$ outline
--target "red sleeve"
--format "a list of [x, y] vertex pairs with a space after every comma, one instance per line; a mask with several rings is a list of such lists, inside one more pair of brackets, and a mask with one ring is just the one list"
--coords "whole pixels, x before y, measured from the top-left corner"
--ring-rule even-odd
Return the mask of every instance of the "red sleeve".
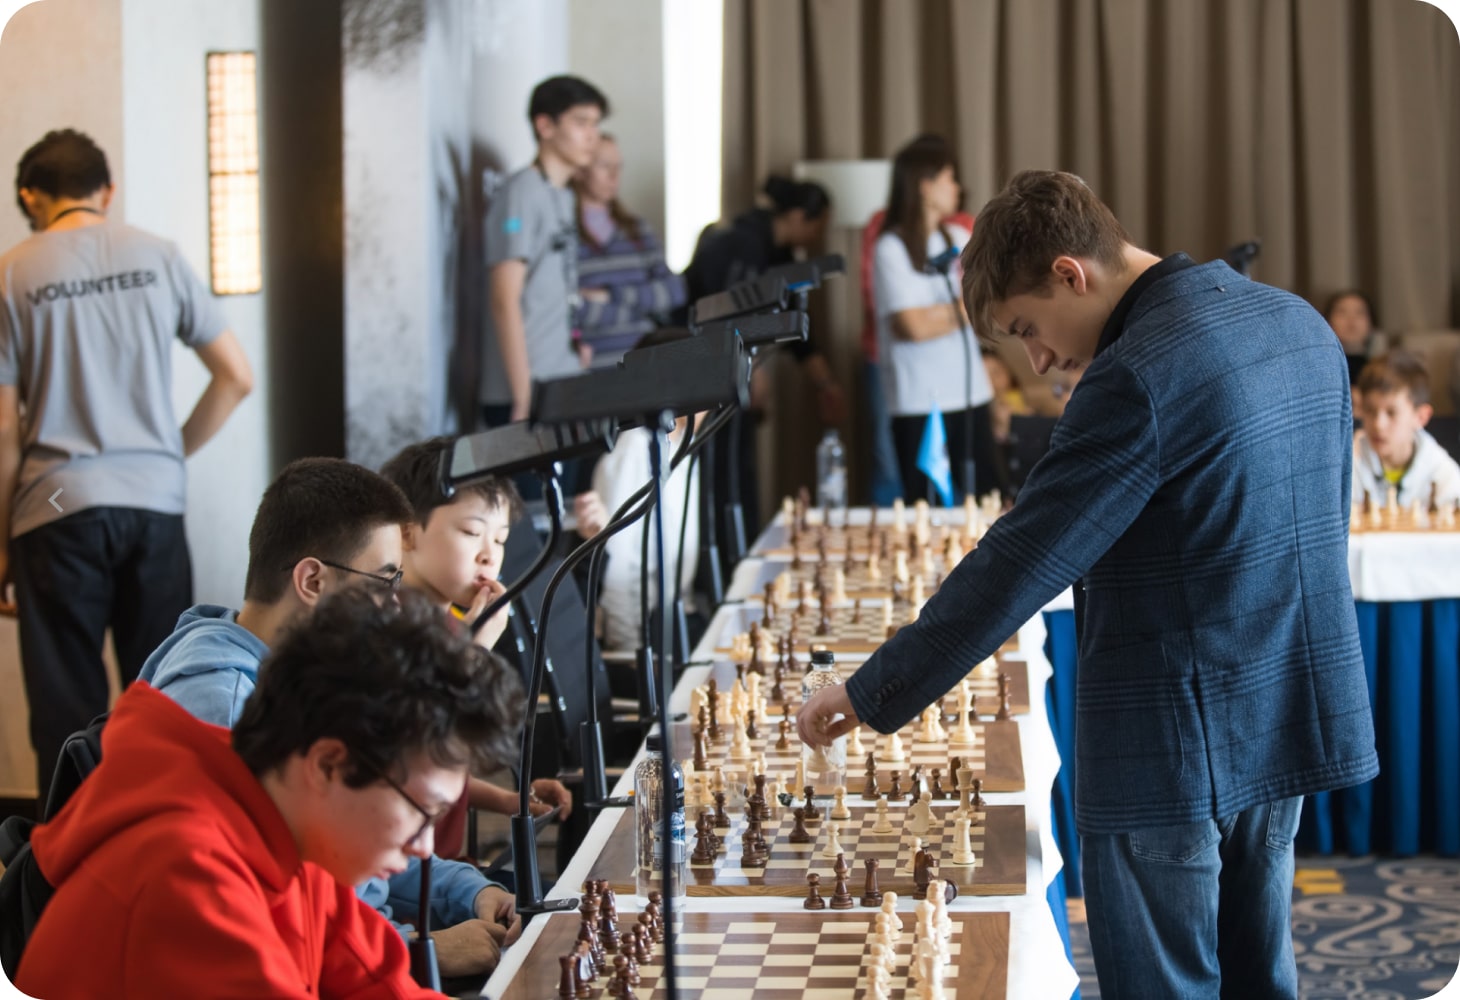
[[341, 885], [318, 868], [310, 870], [320, 893], [334, 893], [334, 919], [329, 922], [321, 974], [320, 997], [362, 1000], [440, 1000], [442, 995], [418, 986], [411, 977], [408, 950], [398, 931], [376, 911], [362, 901], [351, 887]]
[[878, 359], [878, 349], [876, 329], [876, 314], [873, 285], [873, 270], [874, 250], [885, 214], [885, 210], [879, 210], [872, 215], [862, 230], [860, 265], [860, 273], [863, 313], [863, 327], [861, 341], [863, 353], [867, 361], [874, 362]]

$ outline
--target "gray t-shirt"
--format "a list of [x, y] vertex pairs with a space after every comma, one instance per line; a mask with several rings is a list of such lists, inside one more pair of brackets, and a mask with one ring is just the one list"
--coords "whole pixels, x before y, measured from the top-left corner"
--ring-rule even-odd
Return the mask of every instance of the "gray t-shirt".
[[[173, 340], [195, 348], [209, 343], [224, 331], [225, 323], [216, 302], [173, 243], [124, 224], [109, 222], [75, 229], [37, 233], [0, 256], [0, 385], [16, 386], [23, 409], [23, 455], [10, 527], [12, 538], [80, 510], [107, 505], [174, 514], [184, 513], [185, 481], [181, 432], [171, 401]], [[47, 498], [64, 489], [58, 512]]]
[[[494, 194], [485, 227], [485, 260], [487, 268], [512, 259], [525, 261], [527, 268], [521, 304], [529, 368], [533, 379], [547, 379], [578, 373], [581, 368], [571, 340], [570, 299], [577, 295], [577, 235], [572, 191], [552, 186], [536, 166], [529, 166], [506, 179]], [[489, 308], [485, 320], [485, 342], [481, 355], [480, 402], [489, 405], [511, 404], [511, 393]]]

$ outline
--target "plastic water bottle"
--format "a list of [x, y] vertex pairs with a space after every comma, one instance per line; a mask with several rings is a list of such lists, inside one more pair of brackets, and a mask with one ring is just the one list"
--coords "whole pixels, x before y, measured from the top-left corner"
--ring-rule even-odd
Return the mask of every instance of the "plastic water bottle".
[[848, 500], [846, 456], [845, 449], [835, 429], [828, 429], [817, 448], [817, 505], [826, 509], [846, 508]]
[[[659, 733], [652, 733], [646, 739], [646, 755], [635, 770], [636, 853], [637, 862], [636, 890], [639, 897], [644, 900], [651, 889], [663, 891], [663, 871], [665, 855], [662, 833], [663, 778], [664, 764], [663, 740]], [[686, 894], [685, 875], [686, 852], [685, 846], [684, 775], [677, 761], [670, 761], [670, 771], [674, 785], [675, 810], [670, 820], [671, 838], [668, 853], [670, 872], [670, 893], [677, 898]]]
[[[818, 794], [827, 795], [832, 793], [836, 787], [846, 785], [847, 762], [846, 755], [847, 735], [842, 735], [833, 740], [829, 747], [813, 748], [803, 743], [802, 756], [806, 781], [812, 785]], [[823, 688], [842, 684], [843, 680], [836, 667], [833, 652], [818, 648], [811, 655], [811, 666], [802, 679], [802, 704]]]

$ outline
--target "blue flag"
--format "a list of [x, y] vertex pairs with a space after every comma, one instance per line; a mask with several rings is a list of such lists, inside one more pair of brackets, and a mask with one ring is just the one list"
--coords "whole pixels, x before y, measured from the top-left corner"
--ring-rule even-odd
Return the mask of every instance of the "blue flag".
[[944, 506], [953, 506], [954, 494], [945, 423], [941, 411], [936, 410], [928, 415], [917, 456], [917, 468], [926, 475], [935, 487]]

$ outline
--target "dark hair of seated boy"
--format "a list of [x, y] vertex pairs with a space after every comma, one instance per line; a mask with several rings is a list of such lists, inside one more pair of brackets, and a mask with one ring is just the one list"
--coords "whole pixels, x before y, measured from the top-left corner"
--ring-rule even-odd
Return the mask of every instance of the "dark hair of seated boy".
[[57, 817], [31, 837], [36, 861], [56, 890], [24, 952], [15, 982], [31, 995], [342, 997], [346, 996], [435, 997], [411, 981], [405, 943], [350, 887], [372, 876], [387, 876], [432, 853], [433, 820], [459, 798], [470, 766], [494, 766], [511, 754], [523, 707], [518, 678], [441, 625], [440, 614], [418, 595], [402, 594], [398, 605], [363, 588], [349, 588], [321, 600], [312, 617], [280, 636], [232, 733], [201, 722], [143, 682], [123, 693], [103, 734], [103, 759]]

